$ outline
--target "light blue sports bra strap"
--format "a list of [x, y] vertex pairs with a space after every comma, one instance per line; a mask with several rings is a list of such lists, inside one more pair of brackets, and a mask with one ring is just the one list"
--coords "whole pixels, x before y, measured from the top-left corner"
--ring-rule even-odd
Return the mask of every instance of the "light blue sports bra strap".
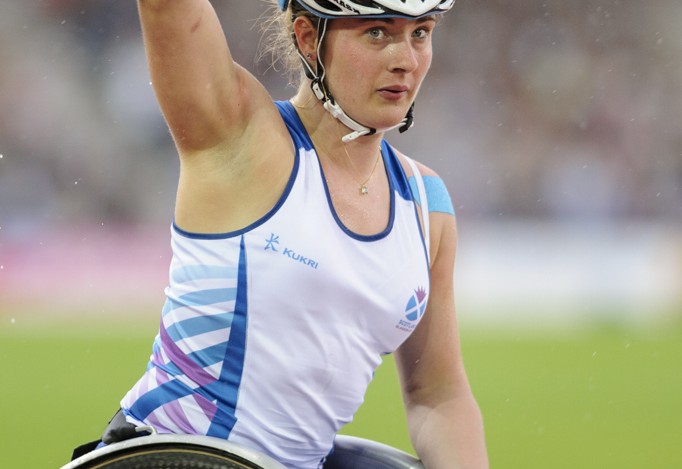
[[421, 210], [423, 222], [423, 231], [427, 254], [430, 261], [430, 226], [428, 200], [426, 195], [426, 191], [421, 173], [419, 171], [415, 162], [410, 158], [406, 156], [406, 159], [411, 169], [414, 176], [418, 191], [421, 205]]

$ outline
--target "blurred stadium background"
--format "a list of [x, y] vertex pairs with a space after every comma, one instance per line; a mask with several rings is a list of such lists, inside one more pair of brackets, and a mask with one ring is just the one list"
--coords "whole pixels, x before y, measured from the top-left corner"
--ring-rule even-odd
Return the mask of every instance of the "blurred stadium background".
[[[677, 0], [523, 0], [459, 0], [435, 36], [437, 57], [417, 103], [415, 128], [405, 135], [389, 135], [392, 143], [436, 169], [447, 182], [458, 214], [460, 237], [456, 283], [465, 359], [487, 423], [491, 459], [495, 468], [682, 468], [682, 372], [682, 4]], [[0, 467], [57, 467], [66, 461], [71, 447], [98, 434], [119, 398], [143, 368], [160, 307], [169, 256], [168, 237], [177, 173], [175, 151], [150, 89], [134, 2], [97, 0], [42, 0], [4, 3], [0, 7], [0, 359], [6, 370], [0, 391], [0, 416], [5, 423], [0, 440]], [[267, 60], [256, 61], [261, 36], [257, 20], [265, 10], [261, 0], [216, 0], [236, 59], [264, 80], [276, 99], [287, 99], [293, 90]], [[400, 412], [391, 367], [383, 367], [357, 420], [348, 431], [409, 449]]]

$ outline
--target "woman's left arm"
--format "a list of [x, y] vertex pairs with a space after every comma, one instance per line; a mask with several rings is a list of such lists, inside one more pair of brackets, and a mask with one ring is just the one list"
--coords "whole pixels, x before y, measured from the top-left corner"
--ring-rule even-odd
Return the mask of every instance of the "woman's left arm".
[[407, 416], [408, 428], [413, 446], [415, 450], [427, 469], [480, 469], [489, 468], [481, 413], [471, 390], [462, 361], [455, 312], [453, 273], [457, 239], [455, 216], [443, 213], [431, 213], [430, 218], [430, 232], [432, 251], [431, 274], [431, 289], [427, 312], [414, 332], [395, 354]]

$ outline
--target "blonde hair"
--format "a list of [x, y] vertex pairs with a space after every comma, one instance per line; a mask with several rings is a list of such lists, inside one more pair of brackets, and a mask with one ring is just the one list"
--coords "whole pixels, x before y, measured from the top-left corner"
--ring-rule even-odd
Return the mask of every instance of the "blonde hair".
[[271, 67], [287, 76], [291, 85], [298, 86], [303, 78], [303, 67], [300, 57], [297, 52], [297, 47], [293, 27], [294, 21], [299, 17], [306, 16], [312, 20], [313, 24], [317, 24], [319, 18], [300, 6], [298, 2], [291, 0], [286, 11], [280, 11], [277, 0], [265, 0], [271, 5], [264, 15], [265, 19], [262, 24], [263, 39], [261, 43], [258, 59], [262, 60], [269, 57]]

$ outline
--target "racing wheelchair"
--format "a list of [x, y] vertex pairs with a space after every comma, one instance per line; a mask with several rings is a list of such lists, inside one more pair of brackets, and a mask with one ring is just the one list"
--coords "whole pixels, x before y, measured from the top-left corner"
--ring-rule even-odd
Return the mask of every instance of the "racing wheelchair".
[[[146, 427], [150, 434], [125, 440], [94, 450], [75, 459], [60, 469], [188, 469], [192, 468], [211, 469], [286, 469], [284, 465], [261, 453], [221, 439], [206, 436], [157, 434], [151, 429]], [[324, 469], [425, 469], [420, 461], [407, 453], [387, 445], [362, 438], [343, 435], [338, 435], [335, 440], [334, 449], [324, 464]]]

